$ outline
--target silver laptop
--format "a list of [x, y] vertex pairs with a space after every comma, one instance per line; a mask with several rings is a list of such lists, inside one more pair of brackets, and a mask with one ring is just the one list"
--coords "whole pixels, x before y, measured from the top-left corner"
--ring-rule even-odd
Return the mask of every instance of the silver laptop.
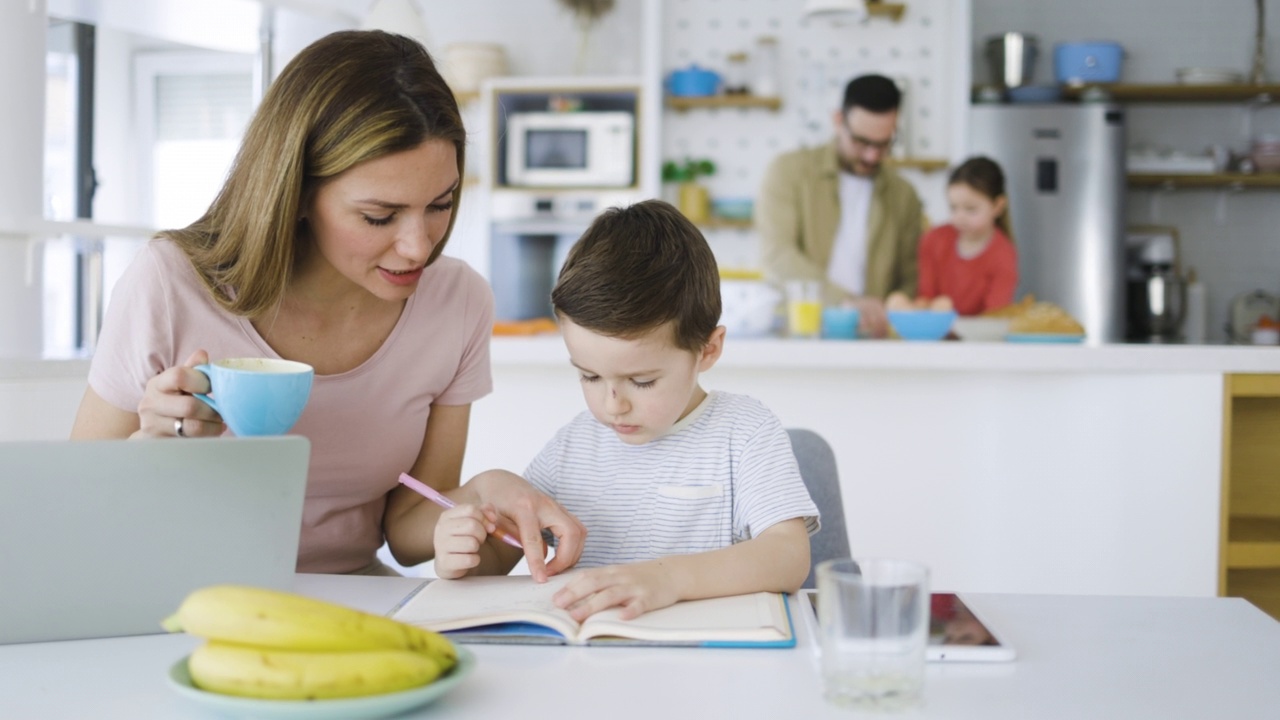
[[293, 437], [163, 440], [27, 442], [0, 443], [0, 644], [159, 633], [161, 620], [173, 612], [191, 590], [212, 584], [233, 583], [288, 589], [294, 578], [310, 449], [307, 438]]

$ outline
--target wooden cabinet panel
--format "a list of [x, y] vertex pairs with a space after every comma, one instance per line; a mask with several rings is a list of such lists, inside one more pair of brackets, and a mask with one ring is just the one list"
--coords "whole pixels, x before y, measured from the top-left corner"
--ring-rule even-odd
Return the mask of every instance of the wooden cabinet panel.
[[1230, 375], [1225, 378], [1224, 389], [1223, 496], [1220, 594], [1243, 597], [1280, 620], [1280, 375]]

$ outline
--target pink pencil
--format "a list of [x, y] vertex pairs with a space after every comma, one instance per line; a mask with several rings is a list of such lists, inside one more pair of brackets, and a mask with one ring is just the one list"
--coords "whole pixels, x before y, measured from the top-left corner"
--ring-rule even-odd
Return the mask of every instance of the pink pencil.
[[[436, 504], [447, 509], [455, 506], [454, 502], [434, 489], [418, 480], [402, 472], [399, 477], [399, 482], [409, 487]], [[522, 544], [515, 538], [501, 529], [495, 527], [493, 534], [507, 544], [517, 548], [523, 549]]]

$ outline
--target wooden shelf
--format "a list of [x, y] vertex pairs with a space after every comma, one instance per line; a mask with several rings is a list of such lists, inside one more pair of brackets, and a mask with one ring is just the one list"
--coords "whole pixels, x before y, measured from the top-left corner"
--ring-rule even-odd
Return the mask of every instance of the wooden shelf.
[[722, 229], [745, 230], [749, 230], [753, 228], [753, 219], [723, 218], [712, 215], [708, 220], [698, 223], [700, 228], [716, 230]]
[[869, 0], [866, 4], [867, 13], [871, 17], [885, 17], [890, 19], [895, 22], [900, 21], [906, 9], [905, 3], [897, 3], [883, 2], [880, 0]]
[[1106, 92], [1111, 100], [1121, 102], [1179, 103], [1216, 102], [1249, 102], [1268, 103], [1280, 101], [1280, 85], [1225, 84], [1205, 85], [1159, 84], [1088, 84], [1081, 86], [1063, 86], [1063, 98], [1078, 99], [1093, 87]]
[[679, 111], [686, 111], [692, 109], [749, 108], [762, 108], [772, 110], [778, 110], [781, 106], [781, 99], [777, 97], [763, 97], [751, 95], [719, 95], [699, 97], [685, 97], [668, 95], [666, 101], [669, 108]]
[[1234, 173], [1202, 174], [1133, 173], [1128, 175], [1128, 183], [1130, 187], [1141, 188], [1163, 188], [1167, 189], [1186, 188], [1211, 188], [1234, 189], [1259, 188], [1280, 188], [1280, 173], [1244, 174]]
[[902, 169], [913, 169], [928, 173], [946, 170], [950, 165], [949, 161], [944, 158], [912, 157], [903, 157], [899, 158], [891, 158], [890, 162], [897, 168]]
[[1255, 398], [1280, 398], [1280, 375], [1274, 374], [1237, 374], [1228, 375], [1230, 396], [1234, 398], [1246, 397]]
[[1227, 563], [1228, 569], [1255, 569], [1280, 568], [1280, 518], [1267, 517], [1234, 516], [1230, 519]]

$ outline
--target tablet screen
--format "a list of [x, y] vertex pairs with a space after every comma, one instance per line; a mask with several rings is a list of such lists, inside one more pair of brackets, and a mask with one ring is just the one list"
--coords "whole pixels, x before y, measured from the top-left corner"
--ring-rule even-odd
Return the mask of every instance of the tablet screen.
[[[931, 599], [928, 659], [938, 661], [1003, 661], [1015, 659], [1013, 648], [1002, 642], [964, 602], [959, 596], [953, 593], [933, 593]], [[801, 591], [808, 597], [815, 619], [817, 615], [818, 595], [815, 590], [808, 589]]]

